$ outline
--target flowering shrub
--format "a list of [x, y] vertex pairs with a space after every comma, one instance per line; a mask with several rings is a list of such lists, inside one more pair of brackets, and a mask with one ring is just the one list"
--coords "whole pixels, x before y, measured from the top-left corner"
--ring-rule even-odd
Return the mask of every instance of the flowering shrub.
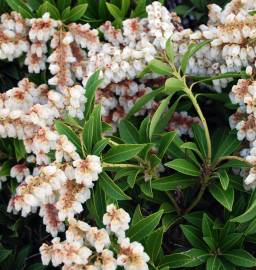
[[[1, 195], [0, 218], [0, 269], [21, 269], [106, 270], [123, 269], [127, 270], [207, 269], [252, 269], [256, 267], [255, 249], [256, 223], [256, 199], [254, 190], [256, 185], [256, 156], [255, 69], [256, 49], [255, 45], [256, 5], [255, 0], [232, 0], [223, 8], [215, 4], [209, 5], [209, 20], [195, 30], [184, 28], [179, 17], [158, 1], [150, 3], [140, 0], [135, 4], [128, 1], [21, 1], [5, 0], [2, 9], [0, 29], [0, 58], [8, 81], [4, 81], [0, 98], [0, 179]], [[198, 9], [200, 1], [193, 1]]]

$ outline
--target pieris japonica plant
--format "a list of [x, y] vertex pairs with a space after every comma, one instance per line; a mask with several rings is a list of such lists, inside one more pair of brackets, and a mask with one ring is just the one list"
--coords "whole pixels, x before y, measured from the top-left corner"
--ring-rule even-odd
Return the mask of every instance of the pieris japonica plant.
[[113, 1], [18, 1], [6, 0], [2, 6], [0, 30], [0, 65], [3, 70], [0, 100], [0, 242], [0, 270], [16, 269], [111, 270], [120, 269], [131, 270], [206, 269], [254, 269], [256, 265], [255, 251], [256, 239], [256, 167], [255, 72], [256, 4], [254, 0], [233, 0], [222, 8], [215, 4], [209, 5], [209, 21], [194, 31], [184, 28], [179, 17], [159, 2], [117, 0]]

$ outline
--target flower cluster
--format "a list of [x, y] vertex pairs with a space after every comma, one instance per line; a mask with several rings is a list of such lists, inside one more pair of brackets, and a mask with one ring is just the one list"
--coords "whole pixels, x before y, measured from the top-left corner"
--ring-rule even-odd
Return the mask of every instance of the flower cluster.
[[[76, 85], [70, 88], [65, 88], [63, 94], [48, 89], [47, 85], [41, 85], [37, 87], [26, 78], [18, 83], [18, 87], [15, 87], [0, 95], [0, 136], [3, 138], [16, 138], [23, 140], [27, 153], [33, 153], [36, 157], [36, 161], [38, 165], [50, 163], [49, 157], [46, 154], [51, 150], [53, 150], [60, 146], [62, 140], [54, 129], [54, 120], [62, 117], [66, 111], [72, 116], [82, 119], [86, 100], [84, 96], [84, 88], [78, 85]], [[68, 154], [72, 155], [72, 151]]]
[[169, 123], [168, 122], [167, 130], [170, 131], [177, 131], [177, 132], [180, 136], [184, 135], [188, 135], [191, 137], [193, 137], [192, 126], [194, 124], [201, 124], [201, 122], [199, 118], [190, 116], [188, 114], [186, 111], [185, 111], [178, 113], [179, 112], [174, 112], [173, 116]]
[[[152, 91], [151, 87], [147, 87], [143, 84], [139, 84], [134, 81], [125, 80], [119, 83], [115, 83], [109, 84], [106, 88], [98, 90], [96, 93], [96, 102], [102, 104], [102, 119], [106, 122], [112, 124], [113, 132], [116, 128], [116, 125], [130, 110], [136, 102], [138, 98]], [[143, 115], [147, 112], [151, 111], [155, 104], [156, 103], [152, 101], [145, 105], [136, 115]]]
[[256, 159], [256, 153], [255, 149], [256, 139], [256, 112], [255, 108], [256, 100], [256, 82], [252, 79], [240, 79], [237, 84], [233, 86], [230, 94], [230, 98], [233, 103], [239, 105], [239, 107], [235, 113], [230, 116], [230, 127], [237, 130], [237, 137], [240, 141], [245, 139], [250, 142], [250, 147], [249, 154], [248, 150], [245, 156], [246, 160], [254, 166], [250, 170], [249, 175], [245, 175], [244, 183], [246, 188], [255, 188], [256, 184], [256, 175], [255, 171]]
[[[40, 208], [39, 216], [42, 216], [47, 231], [56, 236], [57, 232], [63, 230], [63, 221], [67, 218], [73, 218], [75, 214], [82, 212], [83, 209], [82, 204], [90, 198], [90, 189], [94, 186], [93, 181], [96, 181], [102, 169], [99, 157], [90, 155], [87, 156], [85, 160], [81, 160], [79, 156], [74, 150], [74, 146], [68, 141], [68, 142], [63, 151], [69, 152], [68, 158], [69, 162], [60, 163], [54, 162], [47, 166], [42, 166], [38, 169], [34, 171], [33, 175], [29, 175], [29, 170], [23, 165], [17, 165], [12, 168], [11, 172], [12, 176], [17, 178], [19, 182], [26, 176], [24, 181], [20, 183], [16, 190], [16, 194], [12, 197], [9, 203], [8, 212], [12, 211], [15, 213], [21, 211], [24, 217]], [[76, 159], [72, 163], [71, 159], [71, 153]], [[59, 154], [56, 150], [56, 157], [59, 158]], [[60, 138], [65, 140], [66, 140], [65, 136]]]
[[[61, 265], [63, 270], [73, 270], [90, 269], [95, 270], [99, 269], [106, 270], [115, 270], [118, 266], [122, 267], [126, 270], [138, 269], [143, 270], [148, 270], [147, 262], [149, 261], [149, 256], [144, 252], [144, 248], [139, 242], [130, 242], [130, 238], [125, 238], [125, 232], [129, 227], [130, 215], [121, 208], [117, 209], [115, 205], [112, 204], [107, 206], [107, 212], [103, 217], [103, 223], [107, 226], [107, 230], [103, 228], [92, 227], [85, 222], [71, 218], [68, 221], [69, 225], [65, 234], [66, 238], [63, 242], [57, 237], [53, 239], [51, 245], [43, 244], [40, 249], [43, 264], [47, 265], [51, 262], [54, 267]], [[117, 248], [113, 249], [112, 243], [116, 243]]]
[[21, 56], [24, 52], [27, 53], [29, 48], [29, 44], [27, 40], [27, 25], [25, 19], [22, 18], [21, 15], [15, 12], [11, 12], [10, 14], [1, 14], [0, 35], [0, 59], [6, 59], [10, 61]]

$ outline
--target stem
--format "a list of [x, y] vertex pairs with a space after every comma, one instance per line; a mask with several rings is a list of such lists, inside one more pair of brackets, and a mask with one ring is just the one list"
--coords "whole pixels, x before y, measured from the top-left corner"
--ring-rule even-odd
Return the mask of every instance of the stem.
[[190, 206], [186, 209], [185, 214], [189, 213], [200, 201], [202, 198], [206, 189], [208, 181], [207, 182], [205, 181], [206, 182], [202, 184], [199, 192], [197, 196]]
[[235, 156], [225, 156], [221, 157], [217, 162], [217, 165], [223, 161], [228, 160], [236, 160], [241, 161], [248, 164], [251, 168], [252, 164], [248, 162], [248, 161], [241, 157]]
[[136, 168], [141, 169], [142, 167], [137, 165], [129, 164], [117, 164], [107, 163], [103, 162], [102, 164], [103, 168]]
[[178, 215], [182, 214], [181, 213], [181, 210], [177, 203], [175, 199], [170, 192], [166, 192], [166, 194], [171, 201]]
[[185, 89], [185, 90], [191, 101], [194, 107], [197, 112], [200, 119], [204, 127], [205, 136], [206, 138], [208, 151], [207, 158], [207, 164], [210, 164], [212, 155], [212, 151], [210, 135], [207, 123], [205, 118], [198, 103], [191, 90], [191, 88], [190, 88]]

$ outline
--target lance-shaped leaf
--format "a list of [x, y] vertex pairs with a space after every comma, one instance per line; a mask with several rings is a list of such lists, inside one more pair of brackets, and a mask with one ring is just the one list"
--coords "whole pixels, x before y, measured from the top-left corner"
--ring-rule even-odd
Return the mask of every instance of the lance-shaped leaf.
[[188, 161], [184, 159], [175, 159], [167, 163], [165, 163], [165, 167], [166, 166], [175, 170], [183, 174], [193, 176], [198, 176], [201, 174], [200, 169], [191, 162]]
[[139, 221], [133, 226], [131, 226], [127, 233], [127, 236], [133, 241], [141, 241], [153, 231], [159, 223], [161, 219], [162, 215], [164, 211], [162, 210], [159, 211], [144, 218]]
[[114, 146], [105, 154], [103, 158], [105, 162], [117, 163], [129, 160], [131, 159], [139, 153], [145, 146], [144, 144], [122, 144], [120, 145]]
[[99, 182], [100, 188], [104, 191], [106, 195], [115, 200], [130, 200], [131, 198], [124, 193], [120, 187], [116, 185], [112, 179], [104, 172], [99, 175]]

